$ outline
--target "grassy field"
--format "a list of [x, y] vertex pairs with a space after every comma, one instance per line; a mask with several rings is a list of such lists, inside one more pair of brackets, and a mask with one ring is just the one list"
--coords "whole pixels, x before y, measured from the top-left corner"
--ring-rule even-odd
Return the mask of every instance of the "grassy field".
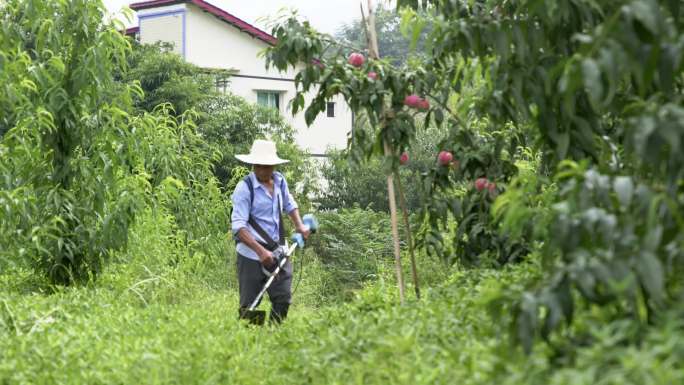
[[238, 323], [235, 316], [236, 297], [234, 290], [213, 288], [196, 282], [188, 285], [175, 285], [173, 281], [160, 280], [146, 294], [151, 297], [144, 301], [133, 291], [99, 287], [67, 289], [51, 295], [2, 294], [3, 318], [0, 377], [10, 383], [283, 383], [359, 383], [440, 383], [452, 378], [467, 378], [473, 372], [484, 376], [495, 364], [477, 357], [490, 354], [499, 342], [495, 337], [479, 338], [493, 333], [492, 325], [477, 322], [478, 313], [467, 313], [474, 299], [463, 296], [458, 299], [439, 292], [429, 292], [427, 300], [397, 307], [395, 299], [384, 294], [394, 292], [393, 286], [379, 283], [360, 292], [358, 299], [350, 303], [316, 308], [296, 302], [290, 319], [281, 327], [254, 328]]
[[0, 296], [0, 384], [484, 384], [684, 384], [682, 323], [681, 310], [673, 309], [657, 328], [647, 329], [646, 344], [640, 347], [620, 345], [620, 338], [632, 326], [602, 322], [602, 312], [577, 324], [595, 339], [593, 344], [563, 354], [539, 343], [529, 357], [508, 344], [506, 308], [502, 317], [494, 320], [487, 311], [492, 293], [503, 285], [513, 288], [530, 279], [534, 269], [524, 265], [498, 271], [424, 268], [420, 272], [429, 285], [420, 301], [413, 299], [399, 307], [391, 263], [380, 263], [380, 273], [345, 302], [334, 296], [341, 289], [330, 285], [331, 277], [319, 259], [307, 252], [303, 266], [290, 317], [281, 327], [251, 327], [236, 321], [237, 298], [233, 265], [235, 255], [211, 256], [199, 254], [177, 258], [188, 251], [167, 237], [172, 225], [150, 212], [133, 231], [130, 248], [91, 285], [51, 290], [37, 282], [29, 272], [18, 270], [2, 276]]

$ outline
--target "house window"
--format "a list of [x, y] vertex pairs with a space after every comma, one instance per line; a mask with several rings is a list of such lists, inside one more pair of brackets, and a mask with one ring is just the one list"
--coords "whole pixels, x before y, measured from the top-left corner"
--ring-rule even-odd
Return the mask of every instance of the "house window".
[[228, 88], [229, 81], [225, 78], [217, 78], [215, 83], [216, 89], [219, 92], [224, 94], [227, 92]]
[[279, 105], [280, 107], [280, 93], [275, 91], [257, 91], [257, 104], [268, 107], [273, 108], [280, 111]]
[[335, 117], [335, 102], [327, 102], [327, 117]]

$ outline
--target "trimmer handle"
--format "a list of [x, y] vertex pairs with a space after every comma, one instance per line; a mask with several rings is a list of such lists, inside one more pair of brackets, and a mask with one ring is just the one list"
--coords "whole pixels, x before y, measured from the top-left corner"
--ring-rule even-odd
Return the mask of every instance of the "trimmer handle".
[[317, 230], [319, 226], [317, 219], [311, 214], [305, 214], [302, 220], [304, 225], [309, 229], [311, 233], [315, 233]]
[[303, 248], [304, 246], [304, 239], [301, 233], [296, 233], [292, 235], [291, 240], [294, 244], [295, 242], [299, 248]]
[[[311, 214], [307, 214], [301, 219], [304, 225], [312, 234], [316, 232], [319, 226], [317, 219]], [[305, 243], [303, 235], [300, 233], [296, 233], [292, 235], [291, 240], [299, 246], [297, 247], [303, 248]]]

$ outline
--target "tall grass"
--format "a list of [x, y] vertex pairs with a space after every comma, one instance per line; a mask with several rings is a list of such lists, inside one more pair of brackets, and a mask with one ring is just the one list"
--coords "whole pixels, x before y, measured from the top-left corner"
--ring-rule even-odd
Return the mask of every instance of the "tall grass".
[[[253, 328], [238, 322], [236, 315], [237, 297], [234, 267], [235, 255], [227, 242], [222, 255], [191, 252], [194, 247], [178, 240], [173, 215], [152, 208], [141, 214], [133, 227], [128, 252], [118, 254], [96, 283], [40, 293], [19, 275], [2, 275], [0, 297], [0, 383], [7, 384], [346, 384], [676, 384], [684, 381], [681, 362], [684, 357], [682, 308], [669, 310], [654, 328], [646, 329], [644, 346], [622, 345], [621, 338], [632, 331], [629, 324], [606, 323], [598, 310], [592, 318], [583, 319], [579, 326], [596, 339], [593, 346], [565, 352], [540, 343], [529, 357], [509, 346], [503, 320], [491, 318], [488, 308], [500, 287], [521, 288], [537, 273], [535, 265], [520, 265], [499, 271], [435, 268], [421, 271], [429, 283], [422, 300], [399, 306], [391, 264], [378, 264], [375, 276], [342, 293], [343, 282], [332, 279], [333, 269], [310, 248], [304, 255], [303, 269], [296, 272], [295, 282], [299, 281], [290, 318], [280, 327]], [[420, 266], [431, 266], [423, 259]]]

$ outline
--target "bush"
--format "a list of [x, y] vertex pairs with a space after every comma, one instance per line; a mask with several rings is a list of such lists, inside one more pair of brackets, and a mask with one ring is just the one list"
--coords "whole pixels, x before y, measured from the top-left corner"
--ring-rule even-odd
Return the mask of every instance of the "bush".
[[353, 291], [361, 287], [367, 282], [377, 279], [378, 273], [381, 266], [390, 265], [394, 262], [388, 214], [357, 208], [317, 213], [320, 224], [320, 231], [311, 237], [308, 242], [316, 258], [320, 261], [321, 267], [327, 271], [327, 296], [339, 299], [350, 299]]
[[242, 165], [233, 155], [249, 152], [253, 140], [266, 137], [277, 142], [279, 153], [292, 162], [282, 168], [286, 175], [291, 186], [298, 186], [304, 199], [311, 188], [309, 183], [312, 167], [309, 163], [305, 153], [294, 144], [294, 130], [276, 110], [250, 103], [238, 96], [230, 93], [219, 93], [215, 86], [215, 79], [220, 78], [229, 80], [230, 71], [207, 71], [185, 61], [178, 55], [170, 51], [170, 46], [162, 44], [143, 45], [134, 42], [132, 53], [127, 57], [130, 70], [122, 72], [118, 76], [125, 82], [138, 82], [145, 94], [135, 99], [135, 105], [139, 110], [151, 112], [163, 104], [173, 114], [180, 116], [192, 110], [192, 120], [196, 124], [195, 149], [203, 152], [203, 157], [211, 161], [214, 173], [224, 191], [233, 192], [228, 184], [235, 168]]
[[1, 216], [0, 261], [31, 266], [57, 284], [86, 280], [99, 272], [112, 251], [125, 247], [130, 223], [144, 200], [141, 196], [146, 186], [144, 171], [130, 167], [135, 155], [131, 150], [138, 139], [137, 132], [156, 124], [156, 117], [146, 115], [136, 119], [129, 115], [133, 96], [140, 92], [133, 86], [116, 84], [112, 74], [124, 66], [129, 47], [117, 29], [120, 25], [101, 25], [106, 11], [101, 3], [81, 0], [66, 2], [12, 1], [0, 5], [0, 19], [8, 21], [0, 31], [0, 82], [5, 90], [0, 97], [0, 133], [4, 134], [0, 143], [0, 170], [4, 176], [0, 184]]
[[[326, 181], [327, 186], [316, 200], [322, 210], [330, 210], [348, 208], [357, 205], [361, 208], [378, 211], [389, 212], [386, 176], [387, 167], [381, 159], [374, 158], [370, 159], [358, 158], [358, 148], [353, 144], [351, 149], [343, 151], [328, 151], [329, 161], [323, 164], [322, 173]], [[410, 161], [399, 169], [408, 208], [410, 212], [415, 212], [420, 209], [422, 202], [423, 186], [416, 182], [422, 174], [433, 168], [436, 163], [440, 147], [437, 141], [439, 129], [435, 128], [428, 128], [415, 138], [411, 146], [407, 151]]]

